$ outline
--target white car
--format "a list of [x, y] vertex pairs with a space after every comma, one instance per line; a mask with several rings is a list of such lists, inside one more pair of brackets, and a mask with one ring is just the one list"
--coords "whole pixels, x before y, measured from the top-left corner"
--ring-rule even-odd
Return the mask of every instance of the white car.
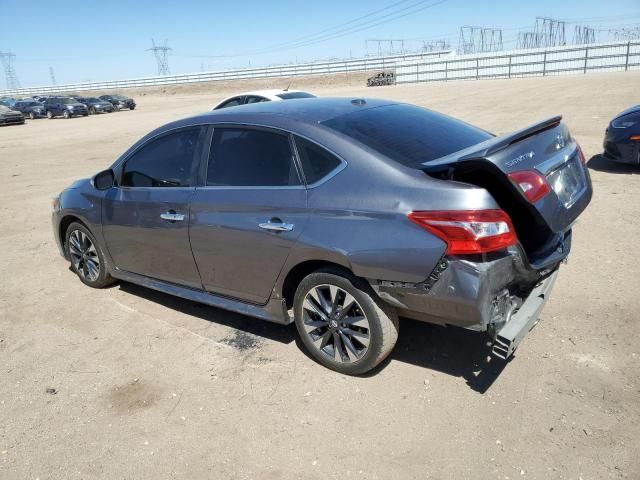
[[302, 91], [278, 89], [274, 89], [270, 90], [264, 90], [241, 93], [225, 99], [210, 109], [213, 111], [218, 109], [241, 105], [262, 102], [288, 100], [290, 99], [315, 98], [315, 95]]

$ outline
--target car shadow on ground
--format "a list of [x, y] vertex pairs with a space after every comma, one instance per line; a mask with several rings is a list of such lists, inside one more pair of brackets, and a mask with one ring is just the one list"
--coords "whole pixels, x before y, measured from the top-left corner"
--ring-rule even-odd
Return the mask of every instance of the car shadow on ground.
[[[427, 369], [439, 371], [448, 375], [464, 378], [471, 389], [480, 393], [486, 393], [508, 363], [490, 357], [490, 347], [484, 334], [458, 328], [439, 326], [403, 318], [400, 322], [400, 334], [395, 348], [389, 357], [364, 377], [372, 377], [387, 367], [391, 361], [399, 361]], [[124, 292], [162, 305], [167, 308], [211, 322], [227, 326], [248, 334], [287, 344], [295, 341], [300, 350], [312, 361], [296, 334], [294, 325], [283, 325], [267, 322], [184, 299], [126, 282], [118, 282], [119, 288]]]
[[597, 154], [592, 156], [587, 163], [588, 168], [597, 171], [618, 174], [640, 174], [640, 169], [638, 165], [626, 164], [613, 161], [608, 159], [601, 154]]

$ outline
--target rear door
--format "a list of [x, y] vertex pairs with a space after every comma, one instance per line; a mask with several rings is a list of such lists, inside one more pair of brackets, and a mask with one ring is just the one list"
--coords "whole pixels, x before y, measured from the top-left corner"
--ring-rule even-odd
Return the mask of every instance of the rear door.
[[206, 186], [197, 188], [191, 204], [190, 235], [192, 248], [205, 289], [211, 292], [260, 304], [266, 302], [291, 249], [306, 224], [306, 190], [302, 183], [288, 134], [277, 131], [243, 126], [215, 127], [206, 175]]
[[199, 175], [199, 168], [207, 133], [207, 127], [195, 126], [172, 131], [149, 141], [126, 159], [119, 174], [119, 186], [112, 188], [105, 197], [103, 204], [103, 232], [108, 249], [118, 268], [130, 272], [194, 288], [203, 288], [189, 244], [189, 202], [194, 194]]

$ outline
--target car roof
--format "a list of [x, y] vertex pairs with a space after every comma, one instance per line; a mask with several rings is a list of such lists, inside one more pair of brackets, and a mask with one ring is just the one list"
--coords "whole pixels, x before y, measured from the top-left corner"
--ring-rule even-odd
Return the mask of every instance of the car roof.
[[253, 117], [254, 121], [265, 120], [268, 115], [291, 118], [308, 123], [319, 123], [346, 114], [398, 103], [393, 101], [378, 99], [350, 97], [317, 97], [311, 98], [298, 99], [294, 101], [272, 102], [261, 102], [239, 106], [229, 109], [222, 109], [210, 111], [185, 120], [194, 123], [202, 122], [221, 123], [228, 121], [232, 122], [237, 121], [250, 122]]

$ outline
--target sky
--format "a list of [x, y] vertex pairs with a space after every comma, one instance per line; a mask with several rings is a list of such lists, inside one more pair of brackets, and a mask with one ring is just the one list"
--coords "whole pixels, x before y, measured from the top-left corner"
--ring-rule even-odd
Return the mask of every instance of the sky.
[[[320, 59], [357, 57], [378, 52], [377, 44], [366, 39], [405, 39], [404, 47], [408, 50], [420, 49], [424, 41], [447, 39], [453, 48], [457, 47], [460, 25], [503, 28], [504, 49], [515, 48], [518, 31], [532, 30], [536, 16], [547, 16], [571, 22], [566, 31], [568, 42], [573, 36], [574, 22], [596, 27], [604, 37], [607, 29], [640, 26], [640, 0], [585, 0], [579, 1], [537, 0], [526, 2], [503, 0], [350, 0], [295, 1], [291, 0], [253, 1], [190, 0], [172, 1], [158, 0], [112, 1], [82, 0], [0, 0], [3, 21], [0, 30], [0, 51], [15, 53], [14, 68], [22, 87], [51, 85], [50, 66], [54, 71], [57, 84], [145, 77], [157, 75], [157, 63], [151, 51], [152, 41], [172, 47], [168, 59], [170, 72], [174, 74], [311, 61]], [[0, 78], [0, 89], [5, 87], [3, 74]]]

